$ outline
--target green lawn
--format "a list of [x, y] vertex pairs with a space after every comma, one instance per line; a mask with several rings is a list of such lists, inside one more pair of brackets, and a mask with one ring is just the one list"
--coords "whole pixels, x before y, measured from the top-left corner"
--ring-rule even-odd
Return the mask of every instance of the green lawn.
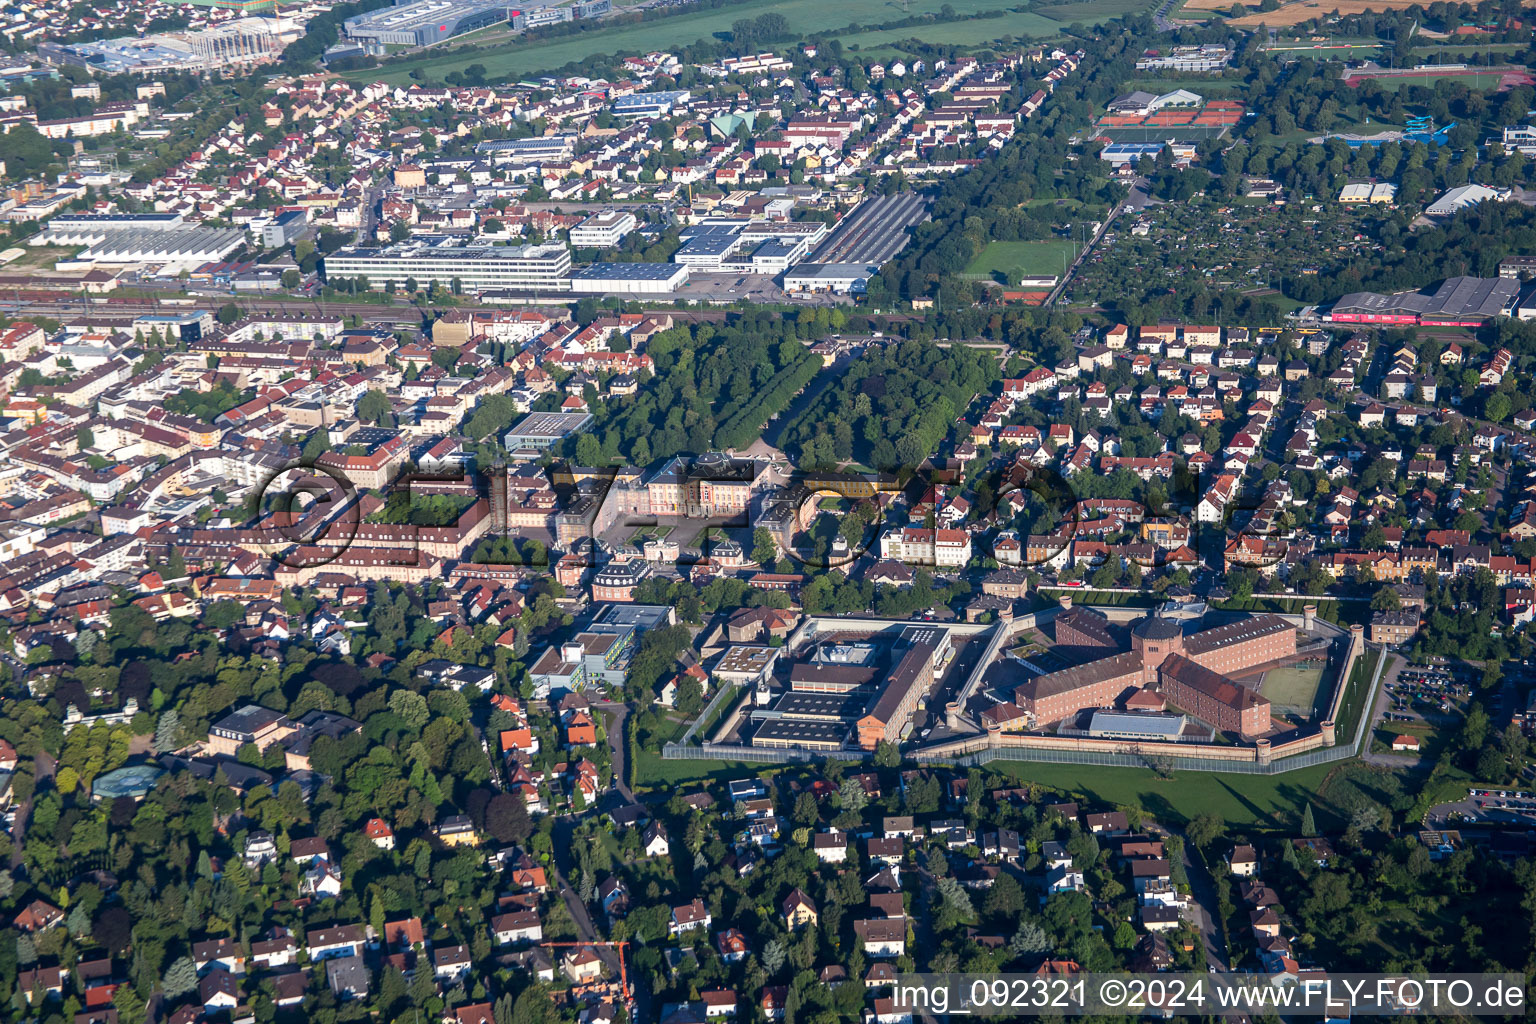
[[1321, 765], [1276, 775], [1250, 775], [1174, 770], [1171, 778], [1160, 778], [1147, 769], [995, 760], [984, 768], [1034, 782], [1097, 805], [1135, 806], [1161, 820], [1179, 825], [1202, 813], [1215, 813], [1233, 826], [1290, 830], [1298, 827], [1305, 804], [1313, 802], [1315, 815], [1330, 809], [1317, 792], [1336, 766]]
[[1503, 78], [1500, 73], [1492, 71], [1471, 76], [1460, 74], [1437, 74], [1431, 73], [1389, 77], [1375, 79], [1384, 91], [1399, 91], [1410, 86], [1419, 86], [1431, 88], [1439, 81], [1448, 81], [1465, 85], [1471, 91], [1485, 91], [1497, 88]]
[[[1344, 744], [1352, 742], [1361, 717], [1366, 710], [1365, 706], [1370, 684], [1375, 672], [1380, 652], [1368, 648], [1358, 661], [1349, 679], [1336, 724], [1336, 736], [1339, 743]], [[1390, 671], [1393, 658], [1389, 656], [1383, 674]]]
[[1303, 598], [1271, 597], [1259, 595], [1244, 599], [1234, 598], [1211, 603], [1214, 608], [1229, 611], [1266, 612], [1282, 614], [1301, 614], [1303, 607], [1308, 604], [1316, 604], [1320, 618], [1339, 625], [1362, 624], [1369, 619], [1369, 605], [1364, 602], [1343, 602], [1328, 598]]
[[1144, 0], [1092, 0], [1092, 2], [1073, 2], [1051, 5], [1038, 5], [1035, 9], [1038, 13], [1066, 25], [1080, 22], [1085, 25], [1098, 24], [1134, 12], [1148, 9], [1154, 5]]
[[[1371, 748], [1376, 751], [1391, 753], [1391, 743], [1399, 734], [1419, 738], [1420, 746], [1418, 754], [1431, 760], [1437, 760], [1446, 743], [1446, 736], [1432, 723], [1421, 721], [1405, 722], [1398, 721], [1379, 723], [1373, 731]], [[1397, 753], [1413, 754], [1412, 750]], [[1454, 734], [1455, 729], [1446, 731]]]
[[1416, 55], [1443, 56], [1457, 59], [1480, 53], [1501, 53], [1506, 54], [1519, 52], [1525, 49], [1528, 44], [1516, 43], [1486, 43], [1482, 44], [1453, 43], [1445, 45], [1427, 44], [1413, 47], [1412, 53]]
[[1131, 79], [1123, 87], [1126, 91], [1143, 90], [1158, 93], [1164, 93], [1180, 89], [1184, 89], [1203, 95], [1211, 93], [1223, 93], [1242, 87], [1243, 83], [1239, 81], [1197, 76], [1188, 78], [1150, 76]]
[[966, 273], [991, 278], [1001, 275], [1011, 284], [1024, 277], [1061, 276], [1066, 264], [1076, 255], [1077, 243], [1069, 240], [1054, 239], [1021, 242], [991, 241], [966, 269]]
[[663, 759], [660, 754], [635, 748], [632, 752], [634, 782], [631, 787], [637, 791], [668, 791], [680, 783], [697, 781], [702, 782], [753, 774], [762, 766], [706, 759]]
[[[1036, 13], [1009, 11], [1002, 17], [854, 33], [845, 33], [837, 36], [846, 48], [856, 47], [860, 55], [871, 56], [908, 52], [907, 48], [898, 45], [913, 39], [924, 45], [934, 44], [981, 47], [996, 45], [999, 39], [1010, 36], [1046, 39], [1059, 35], [1064, 27], [1062, 23]], [[878, 48], [879, 53], [870, 53]]]
[[1041, 602], [1041, 607], [1054, 607], [1063, 595], [1071, 596], [1075, 605], [1090, 605], [1140, 607], [1151, 608], [1154, 603], [1152, 594], [1143, 592], [1101, 591], [1084, 588], [1070, 588], [1055, 586], [1044, 586], [1037, 593]]
[[[937, 13], [947, 4], [960, 16], [1016, 7], [1016, 0], [846, 0], [831, 8], [818, 0], [742, 0], [727, 5], [638, 25], [614, 25], [548, 41], [536, 34], [508, 43], [492, 52], [427, 52], [418, 59], [390, 66], [381, 72], [365, 70], [347, 74], [349, 78], [408, 85], [412, 71], [422, 71], [429, 80], [440, 80], [449, 72], [476, 63], [483, 65], [489, 78], [521, 77], [608, 55], [673, 49], [729, 31], [734, 22], [772, 12], [787, 18], [790, 32], [797, 36], [836, 30], [844, 26], [878, 24], [925, 13]], [[1036, 15], [1009, 13], [1002, 18], [912, 27], [895, 31], [840, 34], [845, 44], [857, 40], [863, 48], [915, 36], [929, 42], [976, 45], [1006, 35], [1054, 36], [1062, 30], [1062, 23]]]

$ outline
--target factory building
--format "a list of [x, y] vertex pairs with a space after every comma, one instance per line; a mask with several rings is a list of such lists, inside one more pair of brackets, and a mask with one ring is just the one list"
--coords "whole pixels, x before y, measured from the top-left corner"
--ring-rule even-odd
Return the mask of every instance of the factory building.
[[689, 267], [671, 263], [596, 263], [575, 272], [570, 279], [570, 291], [579, 294], [670, 294], [685, 285], [689, 278]]
[[808, 293], [861, 294], [866, 291], [869, 279], [878, 272], [879, 267], [861, 263], [801, 263], [785, 273], [783, 280], [783, 289], [788, 292]]
[[97, 41], [68, 43], [45, 42], [38, 44], [38, 57], [54, 66], [75, 66], [100, 75], [122, 74], [151, 75], [174, 71], [203, 71], [236, 66], [247, 66], [275, 61], [286, 46], [303, 36], [304, 24], [285, 18], [243, 17], [201, 30], [170, 32]]
[[1337, 300], [1328, 316], [1332, 322], [1435, 326], [1478, 326], [1490, 319], [1509, 314], [1519, 296], [1520, 282], [1503, 276], [1496, 278], [1459, 277], [1448, 278], [1432, 291], [1402, 292], [1387, 294], [1368, 292], [1350, 293]]
[[506, 5], [485, 0], [417, 0], [347, 18], [343, 25], [344, 35], [353, 41], [412, 46], [428, 46], [467, 32], [502, 22], [506, 16]]
[[514, 8], [508, 11], [508, 21], [513, 31], [520, 32], [535, 28], [573, 21], [576, 15], [574, 7], [556, 7], [547, 6]]
[[692, 94], [687, 90], [671, 90], [669, 91], [643, 92], [618, 97], [611, 103], [611, 110], [616, 116], [653, 118], [669, 116], [675, 108], [688, 102]]
[[764, 220], [745, 220], [738, 218], [709, 218], [685, 229], [680, 234], [683, 244], [674, 255], [673, 261], [703, 272], [778, 273], [804, 258], [826, 235], [827, 229], [823, 223]]
[[308, 224], [308, 210], [288, 210], [262, 225], [260, 232], [262, 245], [266, 248], [273, 249], [287, 246], [304, 233]]
[[84, 250], [75, 256], [55, 263], [58, 270], [81, 270], [96, 267], [135, 267], [158, 266], [163, 273], [172, 275], [194, 270], [205, 263], [223, 261], [245, 244], [246, 234], [242, 229], [207, 228], [187, 225], [168, 229], [115, 229], [104, 232]]
[[477, 143], [475, 149], [477, 154], [490, 157], [494, 162], [529, 163], [569, 160], [575, 153], [576, 136], [571, 132], [518, 139], [488, 140]]
[[46, 227], [30, 244], [60, 246], [92, 245], [104, 240], [111, 232], [123, 230], [160, 231], [176, 229], [185, 226], [184, 218], [178, 213], [65, 213], [51, 218]]
[[506, 247], [456, 245], [446, 238], [409, 241], [386, 247], [343, 247], [325, 258], [322, 265], [326, 279], [366, 276], [374, 287], [392, 284], [399, 288], [412, 278], [421, 288], [437, 282], [448, 288], [456, 278], [464, 290], [506, 289], [531, 292], [570, 292], [571, 259], [569, 251], [560, 243]]

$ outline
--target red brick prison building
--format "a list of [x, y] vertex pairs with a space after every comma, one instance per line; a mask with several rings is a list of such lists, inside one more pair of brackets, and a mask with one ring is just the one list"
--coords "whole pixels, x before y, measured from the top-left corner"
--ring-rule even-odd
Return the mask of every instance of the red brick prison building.
[[[1032, 715], [1036, 726], [1062, 721], [1083, 710], [1115, 706], [1121, 699], [1142, 688], [1155, 688], [1168, 702], [1223, 731], [1251, 738], [1265, 734], [1271, 726], [1270, 702], [1251, 689], [1229, 678], [1296, 653], [1296, 628], [1278, 615], [1264, 614], [1186, 636], [1178, 622], [1153, 615], [1140, 620], [1131, 631], [1131, 651], [1110, 654], [1087, 663], [1028, 679], [1014, 690], [1014, 702]], [[1068, 621], [1057, 625], [1057, 646], [1112, 649], [1103, 641], [1111, 635], [1102, 616], [1087, 609], [1070, 609], [1062, 613]]]

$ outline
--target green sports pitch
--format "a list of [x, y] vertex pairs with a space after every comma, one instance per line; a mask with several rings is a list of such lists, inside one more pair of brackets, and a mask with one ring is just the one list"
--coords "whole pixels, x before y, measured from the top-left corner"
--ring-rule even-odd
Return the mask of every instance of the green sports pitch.
[[1157, 143], [1161, 142], [1194, 143], [1220, 137], [1231, 126], [1223, 125], [1175, 125], [1171, 126], [1143, 126], [1109, 127], [1101, 129], [1100, 136], [1116, 143]]

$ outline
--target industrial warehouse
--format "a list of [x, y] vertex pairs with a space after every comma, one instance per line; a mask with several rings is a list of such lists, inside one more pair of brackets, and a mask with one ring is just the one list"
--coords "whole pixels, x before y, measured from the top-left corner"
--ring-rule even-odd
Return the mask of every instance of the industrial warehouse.
[[569, 286], [571, 291], [580, 294], [668, 294], [687, 284], [690, 272], [688, 266], [671, 263], [600, 263], [592, 264], [577, 271], [572, 275]]
[[265, 17], [243, 17], [198, 31], [179, 31], [95, 41], [64, 43], [44, 42], [38, 46], [38, 56], [51, 65], [76, 67], [104, 75], [121, 74], [150, 75], [176, 71], [205, 71], [267, 63], [277, 59], [285, 47], [304, 35], [304, 23], [288, 19]]
[[1521, 289], [1519, 281], [1503, 278], [1452, 277], [1430, 291], [1399, 292], [1389, 294], [1361, 292], [1347, 294], [1334, 303], [1329, 319], [1333, 322], [1433, 326], [1478, 326], [1487, 321], [1512, 312]]
[[418, 0], [414, 2], [397, 3], [393, 6], [348, 18], [342, 25], [348, 39], [358, 42], [414, 46], [428, 46], [464, 33], [505, 21], [508, 15], [505, 3], [490, 3], [485, 0]]
[[82, 270], [98, 266], [125, 268], [158, 267], [162, 273], [173, 275], [192, 270], [206, 263], [222, 261], [246, 244], [246, 232], [237, 228], [214, 228], [195, 225], [176, 225], [160, 228], [114, 227], [95, 231], [76, 244], [88, 244], [87, 248], [74, 256], [56, 263], [57, 270]]

